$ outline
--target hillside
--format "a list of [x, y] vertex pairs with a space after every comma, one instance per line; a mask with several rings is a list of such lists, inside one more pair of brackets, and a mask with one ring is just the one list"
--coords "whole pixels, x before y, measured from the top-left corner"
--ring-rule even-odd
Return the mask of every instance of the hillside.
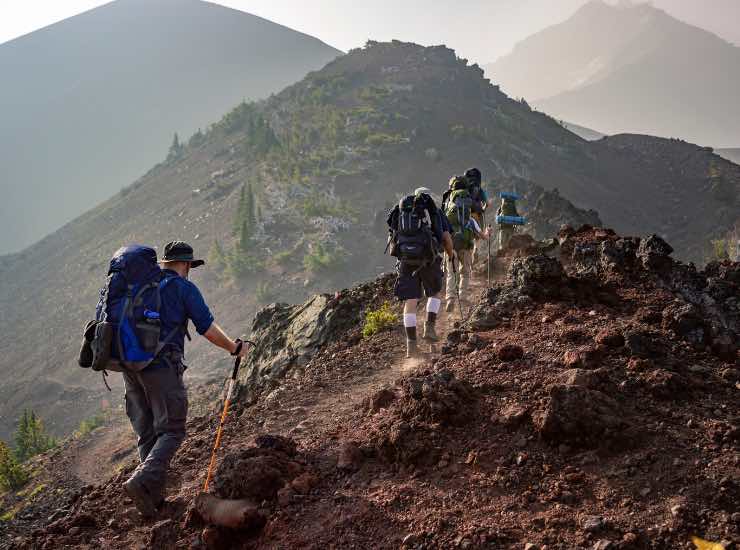
[[736, 164], [740, 164], [740, 148], [727, 148], [725, 149], [717, 149], [716, 152], [718, 155]]
[[524, 97], [539, 109], [555, 117], [610, 134], [628, 132], [679, 138], [703, 145], [730, 146], [740, 142], [740, 130], [736, 123], [740, 116], [740, 107], [735, 99], [740, 93], [740, 49], [706, 31], [676, 20], [663, 11], [646, 4], [625, 4], [611, 5], [601, 0], [594, 0], [584, 6], [565, 22], [548, 28], [520, 42], [510, 54], [485, 67], [487, 76], [500, 84], [507, 93]]
[[244, 99], [263, 98], [296, 81], [342, 53], [318, 40], [252, 15], [198, 0], [118, 0], [1, 45], [0, 72], [4, 78], [0, 93], [0, 164], [3, 168], [0, 190], [0, 254], [21, 250], [119, 191], [164, 157], [176, 131], [183, 141]]
[[[734, 221], [740, 168], [703, 149], [685, 143], [641, 136], [615, 136], [593, 143], [585, 142], [548, 117], [510, 99], [447, 48], [394, 43], [371, 43], [338, 59], [264, 102], [239, 105], [197, 141], [115, 196], [37, 244], [0, 262], [0, 331], [5, 337], [0, 345], [0, 436], [7, 436], [21, 407], [34, 406], [55, 432], [63, 434], [110, 399], [92, 375], [74, 366], [80, 329], [91, 314], [110, 254], [123, 242], [164, 243], [175, 238], [187, 239], [205, 256], [217, 241], [230, 259], [225, 270], [218, 258], [194, 274], [221, 324], [235, 333], [261, 305], [278, 299], [289, 302], [372, 277], [393, 267], [384, 255], [386, 210], [399, 196], [423, 184], [441, 193], [450, 175], [478, 164], [491, 192], [514, 189], [531, 197], [522, 207], [525, 214], [541, 212], [544, 219], [531, 219], [533, 227], [541, 227], [539, 238], [551, 236], [561, 222], [591, 223], [596, 214], [577, 209], [594, 208], [604, 223], [636, 232], [645, 230], [673, 236], [678, 256], [701, 259], [712, 235], [723, 235]], [[257, 221], [244, 253], [233, 230], [241, 190], [246, 182], [254, 188]], [[209, 376], [228, 367], [226, 361], [196, 338], [188, 357], [189, 377]]]
[[594, 141], [605, 137], [605, 135], [595, 130], [567, 122], [563, 122], [563, 126], [580, 137], [588, 141]]
[[[516, 258], [490, 289], [478, 288], [471, 319], [463, 323], [442, 313], [443, 345], [417, 360], [403, 360], [400, 325], [363, 339], [361, 335], [362, 314], [391, 298], [392, 276], [331, 294], [317, 295], [301, 306], [272, 305], [257, 313], [251, 328], [258, 348], [243, 372], [240, 396], [229, 417], [211, 490], [220, 499], [243, 499], [242, 529], [225, 529], [203, 520], [197, 501], [218, 418], [210, 411], [189, 421], [189, 436], [174, 461], [167, 502], [156, 518], [144, 522], [121, 491], [121, 483], [136, 465], [130, 459], [117, 474], [83, 487], [68, 465], [80, 443], [38, 459], [36, 477], [20, 495], [9, 494], [2, 503], [15, 518], [0, 525], [0, 543], [19, 548], [329, 548], [573, 548], [637, 550], [687, 547], [692, 534], [723, 543], [725, 549], [738, 539], [740, 421], [738, 356], [740, 263], [712, 263], [703, 272], [671, 259], [671, 247], [659, 237], [622, 237], [609, 230], [586, 227], [561, 231], [557, 258], [539, 255]], [[285, 349], [302, 351], [286, 358]]]

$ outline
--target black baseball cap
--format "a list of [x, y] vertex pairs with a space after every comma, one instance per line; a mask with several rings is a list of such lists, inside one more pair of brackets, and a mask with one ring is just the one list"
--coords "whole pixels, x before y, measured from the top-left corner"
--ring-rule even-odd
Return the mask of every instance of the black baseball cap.
[[164, 254], [161, 260], [162, 263], [171, 262], [189, 262], [192, 269], [205, 264], [205, 261], [201, 259], [195, 259], [193, 253], [193, 248], [188, 244], [182, 241], [174, 241], [165, 245], [164, 250]]

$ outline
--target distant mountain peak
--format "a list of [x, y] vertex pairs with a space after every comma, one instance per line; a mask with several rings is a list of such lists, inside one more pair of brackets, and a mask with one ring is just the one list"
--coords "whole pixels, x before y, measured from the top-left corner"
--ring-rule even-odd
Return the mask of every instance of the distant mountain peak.
[[740, 142], [740, 130], [735, 121], [740, 118], [740, 106], [734, 98], [740, 97], [740, 49], [707, 31], [679, 20], [646, 2], [609, 2], [594, 0], [584, 5], [565, 21], [547, 28], [518, 43], [510, 54], [485, 67], [488, 76], [500, 84], [506, 92], [518, 97], [524, 97], [538, 108], [558, 118], [588, 127], [595, 127], [609, 134], [632, 132], [682, 138], [697, 143], [714, 146], [733, 145]]

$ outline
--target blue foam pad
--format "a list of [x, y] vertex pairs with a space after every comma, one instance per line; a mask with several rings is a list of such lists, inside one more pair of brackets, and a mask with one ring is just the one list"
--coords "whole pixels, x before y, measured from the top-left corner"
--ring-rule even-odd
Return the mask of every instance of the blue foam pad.
[[513, 216], [497, 215], [496, 218], [496, 224], [517, 225], [524, 225], [526, 222], [524, 217], [520, 216]]
[[521, 196], [515, 193], [509, 192], [499, 192], [499, 197], [503, 199], [507, 198], [515, 200], [520, 200]]

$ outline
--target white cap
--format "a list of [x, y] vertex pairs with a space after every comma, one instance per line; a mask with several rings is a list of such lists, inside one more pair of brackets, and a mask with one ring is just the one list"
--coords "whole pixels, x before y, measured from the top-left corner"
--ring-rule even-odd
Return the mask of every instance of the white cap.
[[419, 187], [414, 191], [414, 195], [417, 196], [419, 196], [421, 194], [431, 194], [431, 192], [428, 188], [424, 187]]

